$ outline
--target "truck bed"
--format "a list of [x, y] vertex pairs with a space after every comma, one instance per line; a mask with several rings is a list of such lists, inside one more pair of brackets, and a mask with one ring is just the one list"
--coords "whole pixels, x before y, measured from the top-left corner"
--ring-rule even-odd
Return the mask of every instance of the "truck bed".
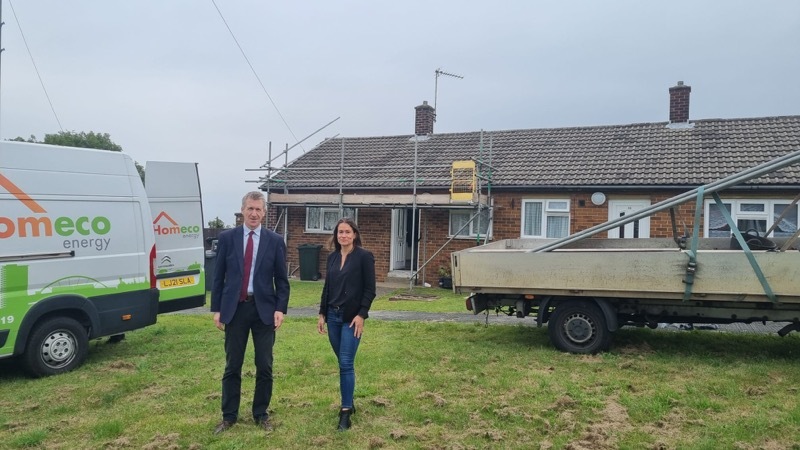
[[[531, 251], [551, 241], [540, 239], [514, 239], [504, 240], [452, 253], [453, 290], [462, 293], [520, 294], [568, 296], [683, 300], [689, 255], [671, 239], [593, 239], [581, 240], [556, 250], [540, 252]], [[699, 239], [696, 271], [690, 300], [715, 301], [770, 302], [744, 251], [730, 249], [729, 239]], [[754, 256], [779, 303], [800, 303], [800, 251], [792, 249], [784, 252], [752, 251]]]

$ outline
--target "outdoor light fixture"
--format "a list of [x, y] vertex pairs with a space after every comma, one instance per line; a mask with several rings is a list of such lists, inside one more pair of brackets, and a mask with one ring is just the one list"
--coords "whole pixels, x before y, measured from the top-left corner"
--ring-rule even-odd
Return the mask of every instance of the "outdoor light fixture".
[[601, 205], [606, 202], [606, 197], [604, 193], [600, 192], [596, 192], [591, 195], [591, 200], [594, 205]]

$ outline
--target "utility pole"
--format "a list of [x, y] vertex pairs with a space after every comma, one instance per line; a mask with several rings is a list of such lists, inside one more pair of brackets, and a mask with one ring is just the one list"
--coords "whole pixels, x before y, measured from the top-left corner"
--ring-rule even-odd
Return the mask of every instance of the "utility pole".
[[[4, 23], [2, 20], [2, 10], [3, 0], [0, 0], [0, 115], [2, 110], [2, 54], [4, 50], [2, 46], [2, 30]], [[2, 137], [2, 132], [1, 134], [2, 126], [1, 116], [0, 119], [0, 140]]]

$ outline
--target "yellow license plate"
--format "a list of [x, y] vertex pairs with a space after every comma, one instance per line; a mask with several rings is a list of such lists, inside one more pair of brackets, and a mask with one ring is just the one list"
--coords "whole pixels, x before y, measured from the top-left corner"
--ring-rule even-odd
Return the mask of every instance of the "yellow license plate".
[[172, 278], [168, 278], [159, 280], [159, 285], [161, 289], [167, 289], [188, 286], [196, 284], [195, 276], [187, 276]]

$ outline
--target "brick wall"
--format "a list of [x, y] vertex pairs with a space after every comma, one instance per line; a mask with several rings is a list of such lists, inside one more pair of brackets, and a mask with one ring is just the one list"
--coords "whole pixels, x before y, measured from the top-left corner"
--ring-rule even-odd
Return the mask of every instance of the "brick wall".
[[[521, 233], [521, 204], [523, 199], [544, 198], [570, 198], [570, 232], [574, 233], [608, 221], [608, 200], [602, 205], [595, 205], [590, 201], [591, 192], [574, 192], [567, 195], [533, 195], [528, 192], [494, 192], [494, 209], [493, 240], [512, 239], [519, 238]], [[391, 208], [358, 208], [358, 222], [364, 246], [374, 254], [376, 263], [376, 279], [384, 282], [389, 271], [391, 241]], [[297, 247], [303, 244], [323, 244], [318, 262], [320, 274], [325, 275], [325, 262], [330, 251], [327, 246], [333, 233], [305, 233], [305, 207], [288, 207], [288, 261], [293, 275], [299, 277], [299, 254]], [[420, 217], [418, 259], [422, 265], [427, 260], [448, 241], [449, 225], [449, 210], [439, 208], [424, 208], [419, 210]], [[474, 237], [467, 239], [453, 239], [424, 269], [424, 280], [435, 286], [439, 278], [438, 271], [440, 266], [450, 267], [450, 252], [479, 245]], [[669, 210], [650, 215], [650, 236], [654, 238], [672, 238], [672, 228]], [[676, 219], [679, 234], [683, 234], [685, 227], [690, 235], [692, 231], [695, 209], [693, 200], [677, 207]], [[632, 192], [622, 194], [606, 193], [610, 200], [624, 198], [647, 199], [654, 204], [685, 191], [677, 191], [642, 195]], [[599, 233], [595, 238], [605, 238], [607, 233]], [[771, 196], [781, 196], [777, 192]]]

